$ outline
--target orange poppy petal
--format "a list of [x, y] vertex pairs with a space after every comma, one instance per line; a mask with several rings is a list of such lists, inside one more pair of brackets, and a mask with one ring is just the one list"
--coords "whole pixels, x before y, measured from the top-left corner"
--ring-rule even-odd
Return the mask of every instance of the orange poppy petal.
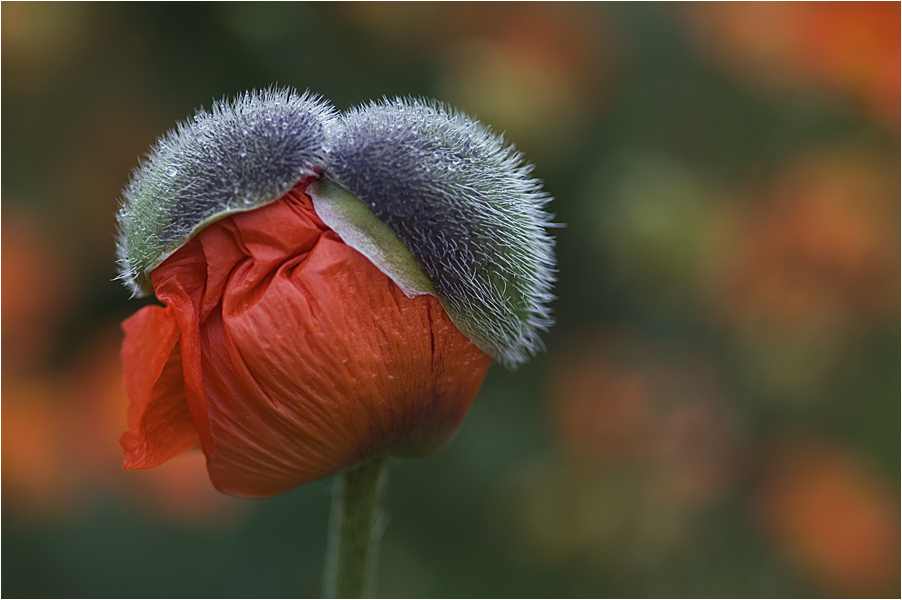
[[166, 305], [172, 319], [180, 333], [179, 348], [182, 364], [184, 393], [191, 416], [205, 452], [209, 451], [212, 446], [207, 417], [207, 407], [203, 389], [203, 373], [201, 367], [201, 351], [199, 335], [199, 324], [204, 317], [204, 310], [211, 310], [204, 299], [211, 279], [208, 275], [209, 266], [201, 246], [195, 238], [168, 259], [152, 273], [152, 279], [157, 298]]
[[125, 336], [121, 352], [124, 369], [124, 383], [130, 402], [128, 413], [128, 430], [119, 441], [125, 453], [124, 467], [128, 469], [147, 469], [160, 465], [178, 454], [199, 444], [200, 439], [188, 409], [179, 343], [180, 334], [170, 310], [149, 305], [122, 323]]
[[297, 188], [277, 202], [245, 213], [238, 213], [208, 226], [152, 273], [155, 292], [171, 311], [181, 357], [183, 394], [203, 446], [211, 479], [220, 491], [247, 497], [268, 497], [382, 454], [416, 455], [434, 451], [453, 435], [474, 398], [492, 361], [455, 327], [437, 299], [428, 295], [409, 298], [364, 256], [345, 244], [318, 219], [309, 197]]
[[223, 491], [242, 496], [270, 496], [384, 453], [424, 454], [436, 449], [454, 433], [476, 394], [491, 360], [456, 329], [435, 298], [422, 296], [410, 299], [359, 253], [339, 241], [324, 235], [311, 254], [299, 264], [292, 260], [280, 267], [264, 293], [250, 306], [241, 295], [227, 289], [221, 314], [213, 313], [203, 329], [204, 373], [214, 447], [207, 462], [213, 483]]

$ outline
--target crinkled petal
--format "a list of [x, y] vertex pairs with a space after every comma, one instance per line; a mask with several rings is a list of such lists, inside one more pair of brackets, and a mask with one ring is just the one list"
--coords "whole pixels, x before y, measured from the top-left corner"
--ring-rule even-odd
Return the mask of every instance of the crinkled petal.
[[146, 469], [160, 465], [180, 453], [198, 445], [200, 441], [187, 405], [179, 344], [179, 331], [170, 309], [149, 305], [122, 323], [125, 336], [121, 352], [124, 369], [124, 383], [130, 402], [128, 413], [128, 430], [119, 441], [125, 452], [124, 467], [130, 469]]
[[179, 330], [187, 402], [203, 444], [212, 481], [221, 491], [247, 497], [268, 497], [382, 454], [416, 455], [434, 451], [454, 434], [477, 392], [492, 360], [456, 328], [436, 298], [429, 296], [409, 297], [360, 253], [343, 243], [315, 214], [310, 198], [297, 189], [276, 203], [211, 224], [152, 273], [157, 296], [171, 307]]
[[202, 312], [204, 293], [207, 287], [207, 261], [202, 249], [195, 239], [188, 243], [168, 260], [151, 274], [156, 296], [167, 306], [180, 333], [179, 343], [185, 395], [190, 413], [205, 453], [209, 453], [214, 443], [209, 431], [206, 399], [204, 395], [203, 376], [201, 365], [200, 323], [202, 319]]
[[276, 494], [385, 452], [416, 454], [432, 452], [449, 439], [460, 423], [477, 392], [491, 360], [456, 329], [436, 299], [430, 296], [407, 298], [400, 289], [355, 250], [324, 235], [310, 256], [298, 264], [286, 264], [277, 272], [264, 295], [248, 307], [239, 295], [227, 291], [221, 315], [212, 316], [205, 329], [205, 370], [212, 433], [217, 442], [207, 459], [211, 477], [217, 488], [237, 495], [266, 496]]

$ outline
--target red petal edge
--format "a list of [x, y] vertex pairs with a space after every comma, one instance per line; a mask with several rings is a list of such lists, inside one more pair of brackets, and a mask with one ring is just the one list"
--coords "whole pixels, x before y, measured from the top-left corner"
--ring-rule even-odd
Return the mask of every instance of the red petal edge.
[[200, 439], [191, 417], [187, 403], [179, 342], [179, 330], [170, 310], [153, 305], [142, 309], [121, 324], [125, 334], [121, 352], [124, 373], [123, 378], [126, 392], [130, 400], [128, 411], [128, 430], [119, 440], [125, 454], [123, 467], [127, 469], [147, 469], [155, 467], [200, 444]]

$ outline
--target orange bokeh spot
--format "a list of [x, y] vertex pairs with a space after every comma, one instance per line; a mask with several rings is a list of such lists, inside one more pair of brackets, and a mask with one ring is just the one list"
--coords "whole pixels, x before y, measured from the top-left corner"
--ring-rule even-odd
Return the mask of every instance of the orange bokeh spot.
[[624, 333], [597, 336], [573, 341], [563, 354], [553, 375], [550, 392], [552, 413], [563, 450], [570, 459], [587, 468], [630, 468], [645, 481], [649, 492], [668, 502], [680, 504], [704, 504], [719, 497], [735, 480], [741, 452], [737, 425], [721, 399], [722, 394], [714, 366], [687, 349], [655, 344]]
[[2, 439], [2, 484], [5, 507], [27, 515], [66, 515], [75, 508], [83, 480], [81, 466], [71, 451], [72, 439], [62, 390], [44, 380], [13, 379], [9, 374], [3, 377]]
[[898, 309], [898, 230], [891, 225], [898, 222], [898, 208], [888, 176], [872, 163], [854, 155], [825, 155], [799, 160], [773, 184], [760, 203], [750, 212], [729, 265], [721, 308], [728, 321], [742, 329], [753, 330], [761, 327], [777, 335], [823, 321], [822, 325], [846, 330], [885, 319]]
[[707, 56], [750, 77], [760, 86], [785, 88], [802, 85], [814, 85], [854, 99], [875, 117], [888, 125], [898, 127], [900, 110], [900, 4], [895, 2], [736, 2], [692, 4], [688, 10], [689, 21]]
[[890, 492], [887, 482], [859, 459], [843, 450], [824, 443], [797, 440], [777, 448], [773, 453], [771, 463], [765, 474], [757, 495], [757, 513], [764, 530], [777, 544], [786, 550], [789, 560], [807, 576], [831, 594], [855, 597], [899, 593], [900, 534], [898, 495]]

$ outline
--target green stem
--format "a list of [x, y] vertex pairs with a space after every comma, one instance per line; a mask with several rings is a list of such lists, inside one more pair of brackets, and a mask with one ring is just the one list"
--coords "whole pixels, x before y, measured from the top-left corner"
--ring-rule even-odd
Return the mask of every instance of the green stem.
[[389, 460], [383, 456], [338, 474], [335, 478], [327, 544], [324, 580], [324, 594], [326, 598], [361, 598], [372, 595], [375, 579], [375, 564], [381, 530], [377, 530], [382, 496], [387, 478]]

